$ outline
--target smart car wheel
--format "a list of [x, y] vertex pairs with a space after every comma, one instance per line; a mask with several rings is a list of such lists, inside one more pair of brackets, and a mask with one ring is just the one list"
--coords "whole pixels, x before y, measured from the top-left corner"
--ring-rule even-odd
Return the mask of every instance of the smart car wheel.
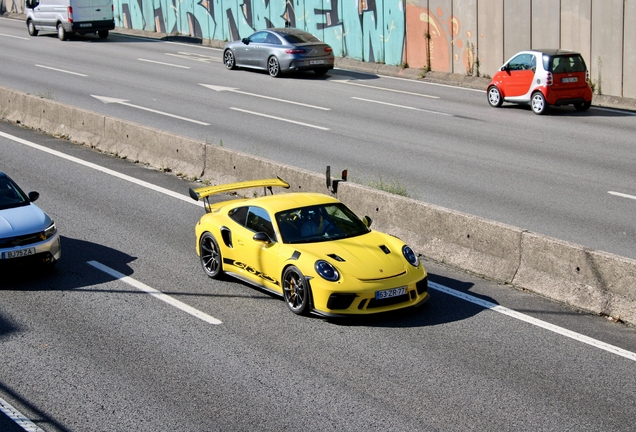
[[588, 110], [591, 106], [591, 100], [590, 102], [578, 103], [574, 104], [575, 109], [578, 111], [584, 111]]
[[67, 39], [66, 31], [61, 23], [58, 23], [57, 28], [57, 32], [59, 40], [64, 41]]
[[499, 89], [495, 86], [491, 86], [488, 90], [488, 100], [489, 104], [493, 107], [499, 107], [502, 105], [503, 101]]
[[294, 266], [290, 266], [284, 271], [282, 280], [285, 302], [291, 311], [299, 315], [306, 315], [309, 311], [309, 287], [306, 279], [298, 268]]
[[223, 57], [224, 63], [227, 69], [230, 70], [236, 69], [236, 65], [234, 55], [232, 51], [228, 49], [224, 52], [224, 56]]
[[201, 236], [199, 244], [200, 248], [200, 259], [202, 267], [205, 272], [210, 278], [217, 279], [222, 275], [222, 256], [217, 242], [212, 234], [207, 232]]
[[281, 75], [280, 66], [278, 61], [276, 57], [273, 56], [268, 59], [268, 70], [269, 74], [273, 77], [278, 77]]
[[538, 115], [542, 115], [546, 113], [549, 109], [549, 105], [545, 99], [545, 98], [541, 92], [537, 91], [532, 95], [531, 104], [532, 109], [534, 113]]
[[28, 29], [28, 31], [29, 35], [33, 36], [37, 36], [38, 35], [38, 31], [35, 26], [32, 20], [29, 20], [28, 25], [27, 23]]

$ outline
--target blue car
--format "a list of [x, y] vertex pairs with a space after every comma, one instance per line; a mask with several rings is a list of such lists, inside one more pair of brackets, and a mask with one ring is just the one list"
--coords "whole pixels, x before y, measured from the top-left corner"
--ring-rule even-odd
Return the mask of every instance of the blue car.
[[18, 264], [41, 263], [51, 265], [56, 263], [61, 256], [61, 246], [60, 237], [55, 222], [33, 202], [39, 198], [39, 192], [24, 193], [16, 183], [4, 173], [0, 171], [0, 267], [13, 267]]

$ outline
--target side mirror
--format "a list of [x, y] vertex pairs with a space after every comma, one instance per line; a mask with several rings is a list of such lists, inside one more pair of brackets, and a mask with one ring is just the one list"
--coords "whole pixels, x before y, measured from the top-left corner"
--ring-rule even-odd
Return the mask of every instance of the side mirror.
[[269, 235], [264, 232], [258, 232], [253, 236], [253, 240], [260, 242], [268, 243], [268, 244], [272, 242], [271, 237], [270, 239]]
[[38, 192], [34, 191], [30, 191], [28, 194], [29, 200], [32, 202], [36, 201], [39, 197], [40, 195]]
[[248, 45], [250, 41], [249, 38], [245, 37], [247, 38], [243, 38], [242, 41], [242, 43], [246, 44], [247, 45]]
[[362, 221], [365, 225], [369, 229], [372, 223], [372, 219], [368, 216], [364, 216], [362, 220]]

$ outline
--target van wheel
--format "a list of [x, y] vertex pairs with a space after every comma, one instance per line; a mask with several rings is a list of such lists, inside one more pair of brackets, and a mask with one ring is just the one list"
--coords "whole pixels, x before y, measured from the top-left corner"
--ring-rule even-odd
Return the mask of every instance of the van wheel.
[[36, 36], [38, 35], [38, 31], [35, 26], [32, 20], [29, 20], [27, 24], [28, 30], [28, 32], [30, 36]]
[[67, 39], [67, 35], [65, 30], [62, 24], [60, 23], [58, 23], [57, 28], [57, 32], [59, 40], [64, 41]]
[[106, 39], [108, 37], [109, 33], [109, 31], [107, 30], [101, 30], [97, 32], [100, 39]]

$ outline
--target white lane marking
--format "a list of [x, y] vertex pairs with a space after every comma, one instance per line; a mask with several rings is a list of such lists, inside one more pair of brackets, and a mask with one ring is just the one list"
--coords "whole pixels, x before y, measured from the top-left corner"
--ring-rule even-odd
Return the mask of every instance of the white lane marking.
[[331, 129], [328, 128], [305, 123], [292, 120], [279, 117], [269, 115], [255, 112], [241, 109], [232, 107], [230, 109], [254, 115], [260, 116], [277, 120], [291, 123], [313, 128], [327, 131]]
[[168, 63], [157, 61], [146, 59], [140, 58], [136, 59], [139, 61], [157, 64], [173, 67], [179, 68], [190, 69], [190, 67], [181, 65], [179, 65]]
[[207, 84], [203, 84], [199, 83], [200, 85], [218, 92], [221, 91], [228, 91], [241, 94], [272, 100], [285, 103], [293, 104], [310, 108], [328, 111], [331, 109], [302, 103], [283, 99], [262, 95], [240, 91], [236, 88], [217, 86]]
[[623, 349], [597, 340], [552, 324], [495, 304], [470, 295], [433, 282], [429, 282], [429, 287], [485, 308], [511, 317], [575, 340], [626, 358], [636, 362], [636, 353], [628, 351]]
[[7, 402], [4, 399], [0, 398], [0, 409], [5, 415], [19, 426], [23, 428], [26, 432], [44, 432], [44, 431], [23, 415]]
[[50, 154], [90, 168], [118, 178], [161, 193], [201, 207], [205, 205], [201, 202], [195, 201], [188, 195], [181, 194], [158, 186], [135, 178], [84, 160], [63, 153], [20, 138], [5, 133], [0, 130], [0, 136], [19, 143]]
[[0, 33], [0, 36], [12, 38], [24, 40], [29, 40], [29, 38], [22, 37], [6, 34]]
[[38, 67], [51, 70], [68, 74], [76, 75], [78, 76], [87, 77], [88, 75], [83, 74], [70, 71], [56, 68], [51, 67], [37, 64], [34, 65], [37, 67]]
[[104, 96], [90, 95], [97, 99], [106, 104], [114, 103], [124, 105], [130, 107], [139, 109], [169, 117], [205, 126], [209, 126], [209, 123], [203, 122], [196, 120], [157, 110], [128, 103], [128, 100], [121, 99], [108, 97]]
[[625, 198], [636, 200], [636, 196], [612, 191], [608, 191], [609, 194], [620, 197]]
[[[636, 354], [611, 345], [542, 321], [503, 307], [460, 292], [446, 287], [433, 282], [429, 282], [429, 287], [483, 307], [529, 323], [579, 341], [627, 358], [636, 361]], [[203, 203], [194, 201], [189, 197], [155, 185], [82, 160], [11, 135], [5, 133], [0, 131], [0, 136], [65, 159], [130, 182], [150, 189], [198, 206], [203, 207]]]
[[116, 271], [96, 261], [87, 261], [88, 264], [117, 279], [166, 303], [208, 323], [216, 325], [222, 324], [221, 321], [170, 296], [147, 285], [143, 283]]
[[186, 52], [178, 52], [177, 54], [173, 53], [165, 53], [165, 55], [170, 56], [177, 57], [193, 61], [206, 63], [213, 62], [221, 62], [221, 59], [214, 57], [207, 56], [202, 54]]
[[352, 99], [373, 103], [391, 106], [394, 107], [407, 109], [434, 114], [442, 115], [447, 116], [455, 116], [452, 114], [446, 113], [430, 110], [407, 106], [394, 104], [386, 102], [379, 101], [367, 99], [356, 97], [352, 97]]
[[358, 83], [352, 82], [349, 80], [331, 80], [330, 78], [329, 82], [332, 82], [346, 84], [363, 87], [386, 91], [417, 96], [422, 97], [436, 99], [440, 99], [440, 97], [413, 92], [399, 90], [381, 87]]

